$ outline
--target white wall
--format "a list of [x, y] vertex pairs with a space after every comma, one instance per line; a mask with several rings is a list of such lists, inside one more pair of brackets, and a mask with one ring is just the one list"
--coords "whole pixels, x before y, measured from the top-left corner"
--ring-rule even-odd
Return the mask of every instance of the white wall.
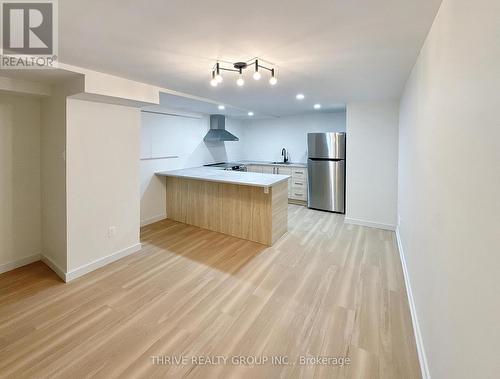
[[406, 85], [400, 107], [399, 172], [399, 231], [421, 334], [431, 375], [435, 378], [498, 378], [500, 374], [500, 279], [500, 42], [500, 3], [496, 0], [444, 0], [416, 64]]
[[0, 202], [1, 206], [0, 215], [0, 272], [18, 266], [14, 263], [41, 254], [41, 218], [40, 179], [40, 100], [34, 97], [30, 97], [0, 94]]
[[[139, 169], [140, 143], [140, 110], [123, 106], [91, 102], [67, 98], [67, 202], [68, 270], [70, 274], [86, 265], [106, 258], [113, 254], [129, 253], [139, 249], [140, 192], [139, 187], [140, 173]], [[109, 227], [115, 227], [117, 233], [113, 236], [108, 235]]]
[[50, 84], [46, 83], [41, 83], [16, 79], [5, 77], [0, 76], [0, 91], [3, 91], [8, 94], [14, 94], [20, 96], [26, 95], [43, 96], [50, 96], [52, 91]]
[[314, 132], [341, 132], [345, 131], [346, 125], [346, 117], [345, 112], [339, 112], [337, 113], [328, 113], [308, 114], [299, 116], [276, 118], [278, 119], [253, 120], [245, 121], [244, 126], [244, 134], [242, 139], [244, 150], [244, 158], [249, 160], [270, 161], [277, 161], [282, 160], [281, 151], [284, 146], [290, 154], [290, 160], [296, 162], [307, 162], [307, 133]]
[[346, 186], [346, 222], [394, 230], [397, 222], [397, 176], [398, 142], [398, 102], [392, 101], [384, 102], [356, 103], [348, 104], [347, 109]]
[[64, 275], [67, 269], [66, 206], [66, 164], [65, 160], [66, 142], [66, 97], [62, 90], [55, 90], [56, 94], [42, 99], [41, 116], [42, 123], [41, 132], [41, 188], [42, 220], [41, 224], [42, 236], [42, 253], [48, 259], [44, 260], [60, 275]]
[[170, 155], [178, 156], [178, 158], [170, 159], [141, 160], [141, 223], [145, 224], [165, 218], [166, 205], [165, 192], [165, 179], [156, 176], [155, 172], [181, 168], [200, 166], [204, 164], [233, 160], [243, 159], [242, 137], [243, 129], [237, 120], [226, 119], [226, 129], [240, 138], [240, 141], [220, 143], [206, 143], [202, 140], [209, 128], [209, 117], [192, 118], [194, 117], [175, 116], [142, 112], [141, 117], [141, 158], [159, 157]]

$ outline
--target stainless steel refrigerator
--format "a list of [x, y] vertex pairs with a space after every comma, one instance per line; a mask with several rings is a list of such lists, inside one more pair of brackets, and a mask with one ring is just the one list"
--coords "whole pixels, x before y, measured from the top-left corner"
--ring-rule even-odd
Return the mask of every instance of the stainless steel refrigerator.
[[308, 141], [308, 207], [310, 208], [341, 213], [345, 213], [345, 169], [346, 171], [345, 159], [346, 133], [308, 133], [307, 137]]

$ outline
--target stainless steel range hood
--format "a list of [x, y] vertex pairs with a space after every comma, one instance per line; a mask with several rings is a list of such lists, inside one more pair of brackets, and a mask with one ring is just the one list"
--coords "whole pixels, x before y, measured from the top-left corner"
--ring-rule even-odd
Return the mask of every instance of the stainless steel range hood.
[[233, 141], [239, 141], [239, 138], [235, 136], [226, 130], [225, 129], [225, 115], [215, 114], [210, 116], [210, 129], [205, 136], [203, 141], [210, 142]]

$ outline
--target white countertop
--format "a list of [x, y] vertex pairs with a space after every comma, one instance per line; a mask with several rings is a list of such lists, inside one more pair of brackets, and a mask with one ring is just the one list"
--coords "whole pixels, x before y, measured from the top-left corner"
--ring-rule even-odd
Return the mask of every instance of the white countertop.
[[219, 168], [201, 167], [195, 167], [161, 172], [157, 172], [156, 175], [161, 176], [166, 176], [200, 180], [233, 184], [263, 187], [270, 187], [289, 179], [288, 175], [265, 174], [249, 172], [231, 171], [226, 171]]
[[258, 165], [281, 166], [290, 167], [299, 167], [306, 168], [307, 164], [306, 163], [296, 162], [289, 162], [285, 163], [281, 162], [277, 163], [266, 161], [258, 161], [244, 160], [240, 160], [239, 163], [242, 163], [246, 165], [253, 165], [251, 164]]

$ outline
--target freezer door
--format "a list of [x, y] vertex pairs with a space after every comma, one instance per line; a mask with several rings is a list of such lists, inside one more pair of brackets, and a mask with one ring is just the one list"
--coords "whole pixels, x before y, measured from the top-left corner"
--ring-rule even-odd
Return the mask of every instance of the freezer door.
[[345, 213], [345, 160], [320, 160], [308, 159], [308, 207], [311, 208], [341, 213]]
[[308, 133], [308, 157], [311, 158], [336, 159], [345, 159], [345, 133]]

